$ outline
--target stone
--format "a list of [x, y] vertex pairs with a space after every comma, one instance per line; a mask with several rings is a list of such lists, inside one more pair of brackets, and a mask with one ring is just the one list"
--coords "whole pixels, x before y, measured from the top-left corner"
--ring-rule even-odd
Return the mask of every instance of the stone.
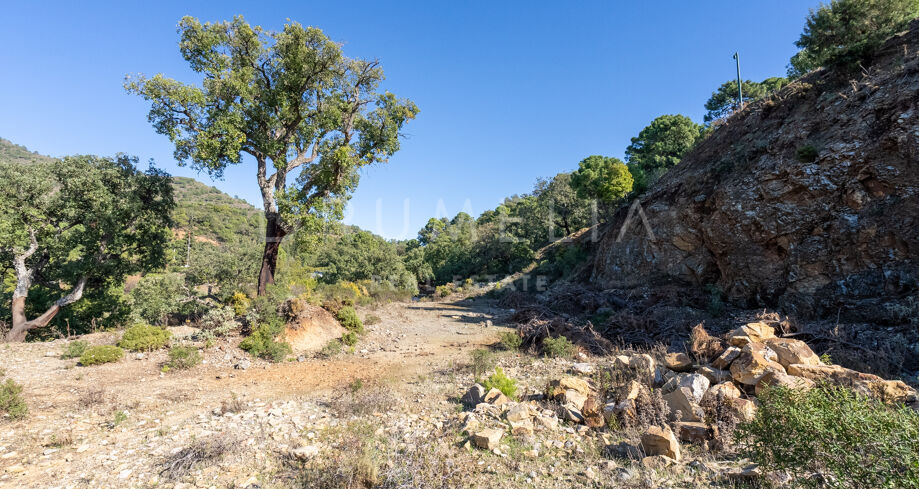
[[662, 396], [670, 409], [670, 415], [672, 419], [677, 419], [677, 413], [680, 412], [679, 420], [692, 421], [702, 421], [704, 414], [694, 397], [692, 391], [686, 387], [679, 387], [673, 391]]
[[486, 392], [483, 386], [477, 383], [468, 389], [466, 393], [462, 396], [461, 401], [464, 405], [470, 406], [474, 406], [484, 401], [485, 396]]
[[536, 424], [543, 428], [554, 431], [558, 429], [558, 418], [554, 416], [543, 416], [541, 415], [534, 418], [536, 422]]
[[730, 346], [716, 358], [711, 363], [712, 367], [723, 370], [727, 369], [730, 365], [741, 353], [741, 349], [735, 346]]
[[708, 390], [702, 400], [706, 400], [710, 399], [714, 401], [719, 399], [724, 400], [735, 399], [740, 398], [741, 392], [732, 381], [717, 384], [713, 386]]
[[692, 366], [692, 359], [685, 353], [667, 353], [664, 358], [664, 364], [669, 369], [678, 372], [686, 372], [690, 370]]
[[889, 403], [899, 402], [909, 404], [915, 403], [916, 397], [916, 392], [901, 381], [887, 381], [876, 375], [864, 373], [842, 367], [838, 365], [815, 365], [793, 364], [788, 367], [788, 374], [798, 377], [802, 377], [817, 382], [828, 382], [849, 388], [861, 394], [871, 396]]
[[574, 390], [584, 395], [585, 397], [590, 394], [591, 390], [587, 381], [578, 377], [573, 377], [569, 376], [551, 381], [549, 386], [548, 393], [549, 397], [554, 399], [569, 390]]
[[582, 413], [585, 419], [584, 423], [587, 427], [594, 428], [600, 428], [606, 425], [606, 421], [601, 406], [597, 397], [592, 395], [586, 401], [582, 409]]
[[490, 450], [497, 448], [504, 433], [502, 430], [494, 429], [484, 429], [474, 433], [471, 437], [473, 444], [478, 447], [483, 449]]
[[738, 357], [730, 366], [730, 371], [733, 379], [739, 383], [752, 386], [755, 386], [762, 376], [771, 370], [778, 372], [785, 373], [784, 367], [776, 361], [776, 354], [762, 343], [750, 343], [743, 347], [741, 354]]
[[564, 418], [569, 421], [576, 423], [584, 423], [584, 417], [580, 410], [570, 406], [563, 407], [564, 411]]
[[780, 386], [796, 390], [805, 390], [815, 387], [815, 381], [802, 377], [798, 377], [775, 371], [769, 371], [761, 377], [755, 388], [755, 393], [758, 397], [766, 387], [773, 386]]
[[242, 359], [233, 367], [236, 369], [242, 370], [246, 370], [251, 367], [251, 363], [252, 362], [247, 359]]
[[611, 457], [623, 459], [636, 460], [640, 459], [642, 455], [641, 449], [637, 446], [624, 441], [614, 444], [606, 446], [606, 451]]
[[474, 410], [477, 413], [495, 418], [500, 418], [502, 411], [500, 407], [484, 402], [477, 404]]
[[638, 398], [642, 391], [646, 389], [644, 385], [636, 381], [632, 380], [620, 388], [618, 395], [618, 401], [621, 402], [628, 400], [634, 400]]
[[750, 343], [761, 343], [768, 339], [775, 338], [775, 333], [773, 328], [765, 323], [761, 322], [752, 322], [738, 328], [728, 333], [729, 343], [734, 346], [743, 347]]
[[822, 365], [821, 360], [805, 342], [798, 340], [787, 338], [773, 338], [765, 341], [765, 343], [770, 349], [776, 353], [778, 362], [786, 369], [792, 364], [817, 365]]
[[660, 381], [659, 371], [656, 367], [656, 363], [653, 357], [648, 354], [637, 354], [631, 356], [629, 360], [629, 367], [637, 374], [639, 379], [645, 384], [658, 385]]
[[584, 375], [588, 375], [593, 374], [595, 370], [593, 365], [589, 363], [582, 362], [578, 363], [574, 363], [571, 368], [574, 373]]
[[688, 374], [683, 373], [676, 376], [666, 383], [662, 388], [663, 393], [669, 393], [681, 387], [687, 388], [691, 393], [691, 398], [696, 402], [700, 402], [704, 394], [709, 388], [711, 381], [706, 377], [700, 373]]
[[513, 435], [519, 436], [532, 435], [534, 432], [534, 426], [532, 421], [529, 417], [521, 420], [508, 420]]
[[684, 442], [693, 443], [702, 443], [705, 441], [712, 439], [712, 431], [704, 422], [696, 422], [682, 421], [675, 423], [674, 426], [678, 439]]
[[738, 398], [731, 400], [731, 406], [736, 414], [739, 416], [741, 420], [748, 422], [753, 420], [757, 410], [757, 406], [755, 402], [749, 399]]
[[308, 460], [318, 455], [319, 454], [319, 450], [318, 446], [312, 445], [307, 445], [290, 450], [290, 455], [299, 460]]
[[510, 422], [518, 422], [528, 420], [530, 420], [531, 416], [530, 410], [526, 404], [522, 403], [517, 403], [510, 407], [505, 414], [505, 418]]
[[644, 453], [651, 456], [662, 455], [677, 461], [681, 459], [679, 443], [669, 427], [650, 426], [647, 430], [641, 437], [641, 446]]
[[476, 430], [481, 426], [479, 420], [471, 413], [465, 413], [462, 424], [460, 430], [462, 432], [470, 433]]
[[651, 469], [655, 470], [673, 466], [678, 462], [674, 459], [664, 455], [656, 455], [654, 456], [647, 456], [641, 459], [641, 465], [647, 469]]
[[563, 395], [557, 398], [563, 405], [571, 406], [579, 410], [581, 410], [589, 397], [585, 394], [573, 389], [569, 389], [564, 392]]
[[486, 393], [484, 398], [484, 402], [490, 404], [494, 406], [501, 406], [510, 402], [511, 402], [509, 398], [496, 388], [492, 388]]
[[711, 384], [717, 384], [732, 380], [730, 371], [717, 369], [706, 366], [697, 369], [696, 372], [704, 376], [709, 380]]

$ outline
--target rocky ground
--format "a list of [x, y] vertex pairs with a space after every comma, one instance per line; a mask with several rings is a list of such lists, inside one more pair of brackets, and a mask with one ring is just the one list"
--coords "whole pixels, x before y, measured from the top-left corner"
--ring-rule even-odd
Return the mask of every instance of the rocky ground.
[[[772, 338], [768, 324], [742, 326], [723, 344], [712, 338], [712, 361], [659, 351], [619, 351], [607, 356], [578, 355], [572, 359], [549, 359], [494, 349], [510, 311], [484, 299], [470, 301], [397, 303], [360, 313], [380, 316], [353, 351], [326, 358], [302, 358], [275, 365], [252, 359], [236, 347], [235, 337], [203, 350], [205, 363], [187, 371], [160, 372], [165, 352], [130, 356], [117, 363], [85, 368], [59, 356], [65, 341], [0, 346], [5, 374], [23, 385], [31, 416], [24, 420], [0, 424], [0, 488], [163, 487], [169, 488], [406, 487], [682, 487], [732, 487], [749, 484], [758, 470], [732, 451], [716, 447], [717, 437], [697, 416], [703, 397], [720, 394], [744, 417], [755, 411], [755, 385], [769, 374], [769, 382], [807, 382], [788, 373], [845, 376], [890, 395], [916, 395], [901, 386], [831, 368], [826, 372], [806, 345]], [[474, 368], [498, 366], [519, 384], [516, 401], [475, 384]], [[117, 333], [102, 333], [83, 337], [94, 343], [112, 343]], [[483, 348], [494, 350], [493, 356], [472, 363], [470, 352]], [[178, 339], [191, 328], [174, 328]], [[666, 412], [682, 411], [676, 420]]]

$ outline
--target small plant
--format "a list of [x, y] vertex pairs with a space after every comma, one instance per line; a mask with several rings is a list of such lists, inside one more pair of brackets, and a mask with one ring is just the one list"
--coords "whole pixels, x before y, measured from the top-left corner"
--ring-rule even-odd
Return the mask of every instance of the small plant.
[[109, 424], [110, 429], [114, 429], [123, 423], [129, 418], [126, 412], [121, 410], [119, 410], [114, 413], [112, 421]]
[[816, 147], [810, 144], [808, 144], [798, 148], [796, 152], [796, 157], [799, 162], [806, 163], [810, 163], [814, 162], [817, 158], [819, 153]]
[[364, 384], [362, 380], [358, 378], [351, 382], [349, 386], [352, 393], [355, 393], [363, 388]]
[[479, 379], [486, 372], [492, 370], [496, 364], [495, 356], [492, 352], [486, 349], [476, 349], [471, 352], [472, 367], [474, 378]]
[[348, 331], [341, 338], [341, 343], [345, 345], [350, 347], [356, 345], [358, 341], [358, 336], [356, 333]]
[[178, 369], [180, 370], [189, 369], [201, 363], [201, 357], [196, 347], [189, 346], [175, 346], [169, 349], [168, 360], [164, 366], [165, 366], [171, 369]]
[[824, 353], [819, 356], [820, 361], [824, 364], [827, 365], [833, 365], [833, 361], [831, 355], [828, 353]]
[[724, 314], [725, 306], [722, 298], [723, 294], [721, 288], [713, 284], [707, 284], [704, 288], [709, 297], [709, 300], [707, 306], [707, 312], [714, 317], [720, 317]]
[[505, 332], [501, 334], [500, 339], [501, 344], [504, 349], [510, 351], [518, 351], [522, 343], [522, 339], [518, 332], [514, 331], [512, 332]]
[[235, 292], [227, 302], [235, 316], [244, 316], [248, 310], [251, 304], [249, 297], [244, 292]]
[[456, 288], [455, 284], [451, 283], [446, 284], [435, 287], [435, 294], [439, 297], [447, 297], [455, 292]]
[[0, 414], [14, 420], [24, 418], [28, 413], [28, 408], [22, 396], [22, 386], [18, 384], [11, 379], [7, 379], [0, 384]]
[[261, 322], [253, 331], [249, 336], [240, 343], [240, 348], [252, 355], [262, 358], [275, 363], [283, 361], [292, 351], [289, 344], [276, 339], [281, 333], [284, 327], [283, 320], [276, 316], [272, 316], [269, 320]]
[[364, 327], [354, 308], [351, 306], [344, 306], [338, 311], [337, 316], [338, 321], [348, 330], [355, 333], [360, 334], [364, 334]]
[[544, 353], [547, 357], [558, 358], [572, 358], [577, 352], [577, 346], [570, 342], [566, 336], [560, 336], [556, 338], [546, 337], [542, 343]]
[[83, 340], [76, 340], [68, 343], [64, 345], [61, 357], [65, 359], [79, 358], [86, 350], [90, 346], [88, 342]]
[[207, 333], [203, 339], [211, 339], [215, 337], [224, 337], [240, 328], [240, 323], [235, 320], [236, 315], [233, 308], [229, 307], [210, 309], [202, 318], [199, 325], [203, 333]]
[[749, 456], [765, 470], [785, 472], [792, 476], [792, 482], [801, 487], [868, 488], [919, 487], [919, 413], [905, 406], [891, 407], [838, 386], [822, 385], [810, 390], [795, 390], [779, 387], [769, 388], [758, 397], [762, 403], [753, 421], [738, 426], [739, 441]]
[[88, 366], [107, 363], [116, 362], [120, 360], [124, 357], [124, 350], [118, 346], [112, 345], [101, 345], [88, 348], [80, 357], [79, 363], [84, 366]]
[[512, 399], [516, 399], [517, 387], [517, 382], [505, 375], [501, 367], [495, 367], [495, 373], [485, 380], [483, 386], [487, 392], [489, 389], [495, 388], [502, 392], [506, 396]]
[[334, 339], [328, 342], [318, 353], [317, 356], [321, 358], [330, 358], [335, 356], [341, 353], [342, 349], [342, 341]]
[[127, 329], [118, 343], [119, 347], [132, 351], [147, 352], [159, 349], [165, 346], [168, 342], [171, 336], [170, 332], [163, 328], [142, 324], [137, 324]]
[[363, 323], [366, 325], [373, 325], [377, 324], [381, 322], [381, 318], [379, 316], [372, 314], [368, 314], [370, 315], [365, 316]]

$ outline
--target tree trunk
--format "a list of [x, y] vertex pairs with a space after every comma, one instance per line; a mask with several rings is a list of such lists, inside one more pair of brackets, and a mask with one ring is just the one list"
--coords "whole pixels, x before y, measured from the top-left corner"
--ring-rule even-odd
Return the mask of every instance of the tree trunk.
[[274, 279], [279, 251], [281, 243], [286, 233], [280, 221], [280, 216], [276, 213], [267, 213], [266, 235], [266, 239], [261, 268], [258, 279], [258, 286], [257, 290], [258, 296], [264, 296], [267, 292], [267, 286], [274, 283]]
[[20, 342], [24, 341], [29, 330], [42, 327], [47, 326], [50, 322], [57, 314], [61, 308], [78, 300], [82, 297], [86, 282], [86, 277], [80, 279], [76, 285], [72, 288], [68, 294], [60, 298], [41, 315], [31, 320], [26, 320], [25, 305], [27, 294], [23, 294], [15, 293], [12, 301], [12, 315], [13, 321], [11, 330], [6, 334], [6, 341], [11, 342]]

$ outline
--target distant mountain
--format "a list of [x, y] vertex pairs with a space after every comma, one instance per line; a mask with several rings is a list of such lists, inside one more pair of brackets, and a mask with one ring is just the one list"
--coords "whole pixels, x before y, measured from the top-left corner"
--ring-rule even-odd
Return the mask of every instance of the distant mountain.
[[0, 138], [0, 161], [5, 161], [19, 163], [28, 163], [53, 160], [52, 158], [30, 151], [24, 146], [17, 145], [6, 139]]

